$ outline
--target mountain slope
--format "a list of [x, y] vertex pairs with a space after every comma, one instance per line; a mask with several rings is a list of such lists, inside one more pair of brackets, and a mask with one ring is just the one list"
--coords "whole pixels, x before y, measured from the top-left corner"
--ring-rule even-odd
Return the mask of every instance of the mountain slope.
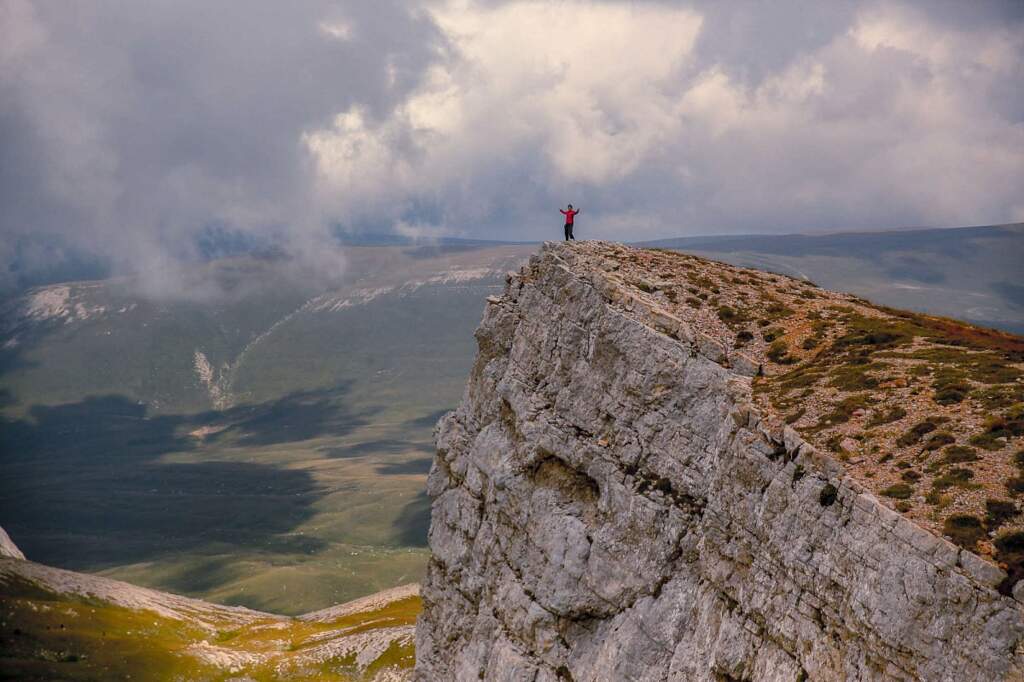
[[[954, 505], [971, 505], [975, 491], [1003, 483], [958, 475], [957, 447], [976, 434], [994, 442], [993, 450], [977, 448], [977, 469], [1013, 467], [1018, 431], [995, 434], [975, 420], [993, 391], [1012, 401], [1020, 387], [1022, 338], [943, 319], [883, 309], [851, 296], [823, 291], [803, 282], [678, 254], [593, 243], [547, 245], [489, 306], [477, 334], [479, 352], [461, 405], [440, 423], [437, 455], [427, 485], [433, 501], [430, 562], [423, 588], [424, 612], [417, 624], [417, 679], [654, 680], [1015, 680], [1024, 675], [1024, 612], [1017, 502], [1005, 488], [1004, 518], [981, 521], [973, 539], [954, 532], [959, 547], [917, 523], [920, 504], [943, 518]], [[949, 437], [885, 460], [892, 435], [888, 426], [868, 438], [868, 420], [897, 425], [919, 407], [944, 409], [941, 384], [950, 370], [957, 374], [960, 414], [941, 423]], [[899, 499], [878, 496], [888, 483], [872, 479], [914, 469], [918, 476], [910, 510], [894, 511]], [[826, 454], [835, 429], [849, 427], [858, 452], [846, 460]], [[787, 426], [776, 401], [781, 394], [812, 415]], [[1016, 403], [999, 403], [1009, 422], [1016, 419]], [[799, 398], [784, 392], [803, 372]], [[984, 538], [994, 539], [995, 556], [985, 558]], [[892, 417], [893, 400], [909, 413]], [[897, 373], [891, 382], [874, 374]]]
[[227, 607], [138, 587], [119, 581], [56, 569], [22, 559], [0, 558], [0, 679], [171, 679], [212, 680], [244, 678], [258, 680], [405, 680], [412, 663], [412, 629], [419, 607], [418, 588], [410, 585], [296, 619], [235, 607]]

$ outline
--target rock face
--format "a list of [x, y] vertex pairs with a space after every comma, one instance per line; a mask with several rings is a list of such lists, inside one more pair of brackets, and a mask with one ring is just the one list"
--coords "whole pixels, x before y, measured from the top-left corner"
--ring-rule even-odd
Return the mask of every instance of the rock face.
[[17, 546], [11, 539], [4, 529], [0, 526], [0, 557], [2, 557], [25, 560], [25, 556]]
[[913, 524], [882, 505], [835, 462], [815, 451], [791, 429], [774, 427], [751, 403], [751, 379], [717, 347], [609, 284], [600, 271], [580, 264], [571, 246], [547, 245], [509, 284], [502, 299], [489, 303], [477, 335], [479, 352], [461, 405], [439, 423], [437, 455], [427, 485], [434, 502], [430, 539], [432, 557], [422, 592], [425, 607], [417, 627], [417, 678], [421, 680], [881, 680], [1024, 680], [1024, 607], [995, 589], [1006, 573]]

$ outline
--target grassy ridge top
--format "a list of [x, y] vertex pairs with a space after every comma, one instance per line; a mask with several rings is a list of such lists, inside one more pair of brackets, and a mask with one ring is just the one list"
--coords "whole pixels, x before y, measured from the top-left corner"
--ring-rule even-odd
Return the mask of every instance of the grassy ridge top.
[[1024, 487], [1024, 338], [950, 319], [879, 306], [852, 295], [826, 291], [805, 280], [738, 267], [672, 251], [627, 248], [616, 244], [589, 242], [575, 246], [573, 252], [618, 285], [630, 288], [636, 297], [675, 316], [729, 348], [729, 357], [759, 368], [752, 387], [760, 404], [820, 450], [831, 452], [855, 478], [887, 504], [927, 528], [1007, 568], [1011, 576], [1001, 588], [1007, 592], [1024, 573], [1024, 523], [1018, 498]]

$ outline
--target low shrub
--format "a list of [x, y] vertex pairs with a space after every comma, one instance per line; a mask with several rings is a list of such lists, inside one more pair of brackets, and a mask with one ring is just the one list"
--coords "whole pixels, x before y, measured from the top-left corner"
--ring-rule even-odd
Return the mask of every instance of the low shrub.
[[911, 497], [914, 491], [907, 483], [898, 483], [881, 490], [880, 493], [884, 496], [896, 499], [907, 499]]
[[968, 446], [956, 445], [951, 445], [945, 449], [942, 464], [952, 464], [973, 462], [978, 460], [976, 449]]
[[1013, 586], [1024, 576], [1024, 532], [1016, 531], [1005, 533], [997, 537], [994, 542], [996, 549], [995, 560], [1006, 565], [1008, 577], [997, 587], [1002, 594], [1008, 595], [1012, 593]]
[[768, 358], [777, 363], [782, 364], [790, 364], [795, 361], [789, 354], [787, 345], [783, 340], [779, 340], [772, 343], [766, 354]]
[[935, 422], [931, 420], [925, 420], [915, 425], [903, 434], [897, 440], [897, 444], [905, 447], [919, 442], [923, 436], [935, 430], [937, 426]]
[[945, 474], [934, 479], [933, 484], [933, 490], [942, 491], [952, 487], [959, 487], [963, 488], [972, 487], [971, 481], [975, 475], [972, 470], [964, 468], [954, 468]]
[[924, 445], [924, 451], [933, 451], [955, 442], [955, 437], [951, 434], [947, 432], [938, 432], [928, 438]]
[[952, 514], [944, 522], [943, 531], [955, 544], [969, 550], [973, 550], [976, 546], [978, 541], [986, 536], [981, 520], [973, 515], [965, 514]]
[[902, 407], [896, 406], [883, 411], [882, 410], [876, 411], [868, 421], [867, 424], [870, 427], [890, 423], [898, 420], [906, 416], [906, 411]]
[[985, 501], [986, 510], [986, 526], [991, 531], [996, 529], [1007, 521], [1016, 516], [1020, 513], [1013, 501], [989, 498]]

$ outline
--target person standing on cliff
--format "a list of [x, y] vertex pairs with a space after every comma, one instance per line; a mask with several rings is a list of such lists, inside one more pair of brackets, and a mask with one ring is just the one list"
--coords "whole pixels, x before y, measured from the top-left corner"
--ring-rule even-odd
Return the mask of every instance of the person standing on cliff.
[[573, 232], [574, 217], [581, 212], [581, 209], [573, 210], [572, 204], [568, 204], [567, 210], [559, 210], [565, 217], [565, 222], [564, 229], [566, 241], [575, 240]]

